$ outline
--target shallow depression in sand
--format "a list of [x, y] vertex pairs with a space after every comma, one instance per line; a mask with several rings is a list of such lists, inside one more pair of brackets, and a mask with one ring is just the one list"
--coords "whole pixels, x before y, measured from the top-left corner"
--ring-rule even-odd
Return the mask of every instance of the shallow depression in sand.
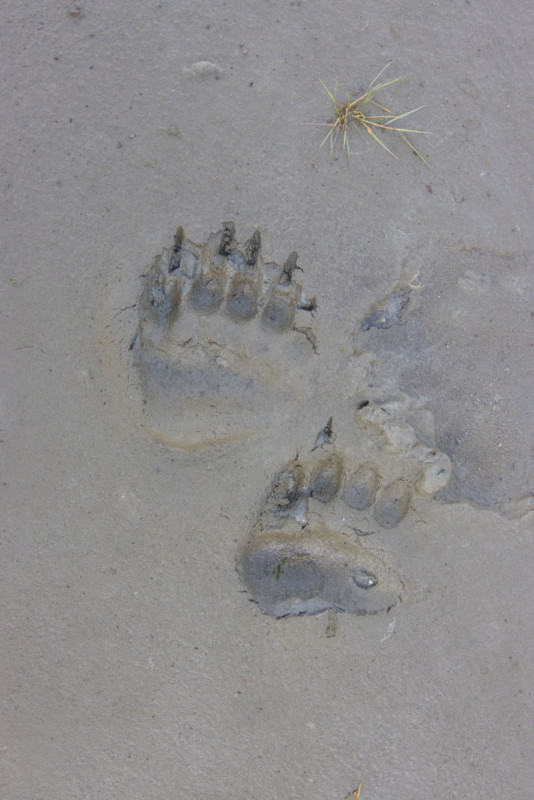
[[156, 257], [142, 279], [143, 284], [136, 303], [137, 321], [131, 320], [130, 337], [122, 330], [113, 337], [114, 344], [121, 340], [119, 372], [129, 381], [123, 391], [129, 400], [128, 407], [146, 433], [168, 446], [182, 448], [208, 447], [242, 440], [274, 427], [282, 406], [297, 407], [314, 367], [317, 343], [312, 328], [315, 300], [307, 297], [295, 277], [298, 266], [296, 253], [291, 253], [282, 266], [262, 259], [260, 234], [257, 230], [242, 246], [237, 243], [233, 223], [225, 223], [201, 245], [188, 240], [180, 227], [176, 233], [173, 245]]

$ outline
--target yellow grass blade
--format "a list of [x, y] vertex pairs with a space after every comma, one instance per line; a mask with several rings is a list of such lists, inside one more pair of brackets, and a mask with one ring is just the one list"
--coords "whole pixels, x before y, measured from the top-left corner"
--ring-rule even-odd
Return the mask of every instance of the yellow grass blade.
[[428, 163], [424, 158], [416, 149], [410, 141], [404, 136], [402, 132], [399, 132], [401, 137], [412, 150], [423, 162], [429, 169], [430, 167]]
[[366, 126], [365, 126], [367, 131], [372, 137], [379, 144], [392, 156], [396, 159], [398, 160], [398, 156], [393, 153], [382, 141], [372, 130], [372, 129]]

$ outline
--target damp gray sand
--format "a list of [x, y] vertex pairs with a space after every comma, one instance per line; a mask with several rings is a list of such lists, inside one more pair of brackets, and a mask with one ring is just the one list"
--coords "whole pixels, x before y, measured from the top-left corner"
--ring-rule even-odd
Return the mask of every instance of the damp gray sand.
[[[425, 399], [436, 420], [439, 445], [452, 459], [454, 466], [453, 479], [441, 496], [447, 500], [466, 500], [520, 515], [533, 488], [534, 478], [528, 455], [534, 446], [532, 426], [520, 422], [523, 415], [524, 399], [515, 388], [513, 373], [519, 368], [529, 381], [532, 377], [534, 360], [527, 356], [531, 348], [533, 291], [528, 276], [529, 260], [512, 253], [496, 252], [475, 246], [453, 244], [438, 240], [420, 246], [405, 257], [404, 270], [411, 283], [395, 287], [389, 296], [380, 300], [364, 317], [354, 338], [358, 353], [371, 349], [378, 357], [373, 376], [376, 390], [381, 384], [394, 382], [406, 392]], [[512, 330], [525, 355], [521, 365], [509, 363], [507, 335]], [[375, 401], [381, 393], [379, 388], [374, 394]]]
[[239, 559], [239, 571], [253, 598], [265, 612], [278, 617], [302, 613], [313, 614], [332, 608], [356, 614], [371, 614], [390, 610], [400, 599], [402, 585], [399, 578], [383, 559], [356, 540], [352, 541], [323, 528], [291, 532], [287, 529], [261, 533], [243, 549]]
[[[285, 464], [274, 477], [258, 512], [256, 524], [241, 548], [238, 559], [238, 571], [251, 597], [263, 611], [277, 617], [294, 614], [315, 614], [330, 608], [360, 615], [390, 611], [401, 599], [403, 581], [385, 556], [384, 550], [379, 554], [372, 549], [371, 533], [396, 530], [397, 537], [403, 537], [402, 523], [408, 515], [412, 495], [417, 491], [429, 503], [433, 494], [446, 485], [451, 474], [451, 466], [446, 454], [433, 452], [417, 441], [410, 441], [410, 447], [388, 448], [382, 431], [375, 436], [367, 430], [370, 409], [365, 407], [363, 420], [361, 410], [343, 428], [351, 433], [343, 446], [342, 437], [336, 437], [333, 419], [321, 430], [309, 454]], [[351, 453], [368, 453], [364, 462], [355, 464]], [[389, 440], [394, 439], [394, 424], [390, 422], [388, 428]], [[400, 440], [405, 442], [409, 438], [404, 424]]]
[[[2, 790], [10, 800], [159, 799], [163, 797], [281, 800], [351, 797], [361, 781], [361, 798], [529, 798], [533, 779], [530, 752], [533, 645], [532, 424], [531, 316], [534, 239], [528, 153], [531, 147], [531, 8], [523, 2], [479, 3], [339, 4], [280, 0], [253, 4], [182, 3], [87, 3], [77, 6], [7, 1], [1, 5], [3, 158], [1, 455], [5, 466], [2, 488]], [[293, 514], [273, 520], [265, 535], [319, 532], [375, 556], [392, 571], [385, 575], [365, 561], [350, 578], [364, 599], [390, 574], [402, 581], [399, 603], [376, 614], [325, 612], [278, 617], [264, 613], [236, 572], [236, 557], [259, 536], [258, 517], [275, 478], [296, 460], [315, 465], [311, 450], [330, 416], [334, 437], [323, 434], [313, 454], [334, 455]], [[141, 321], [139, 305], [154, 256], [169, 247], [179, 221], [188, 240], [205, 244], [222, 220], [235, 220], [239, 250], [260, 230], [262, 259], [284, 266], [294, 249], [300, 254], [291, 280], [317, 299], [317, 311], [296, 310], [294, 326], [312, 329], [317, 346], [293, 328], [277, 333], [262, 322], [254, 273], [243, 266], [243, 283], [228, 272], [225, 299], [199, 280], [194, 296], [169, 292], [171, 324], [163, 347], [148, 311], [144, 340], [129, 350]], [[320, 144], [327, 129], [299, 123], [328, 121], [333, 110], [319, 80], [345, 95], [361, 89], [392, 58], [391, 75], [409, 78], [383, 90], [385, 106], [421, 109], [425, 166], [394, 135], [396, 160], [364, 133], [353, 132], [349, 166], [339, 140], [332, 156]], [[404, 518], [388, 529], [375, 518], [381, 491], [398, 479], [408, 481], [412, 495]], [[409, 441], [449, 457], [454, 472], [441, 492], [444, 464], [437, 462], [417, 477]], [[410, 299], [399, 311], [383, 300], [407, 285]], [[377, 310], [391, 326], [361, 330], [362, 322]], [[509, 124], [520, 108], [522, 125]]]
[[211, 442], [235, 441], [250, 435], [264, 418], [265, 425], [274, 424], [272, 409], [278, 395], [293, 394], [302, 374], [310, 370], [314, 355], [315, 339], [311, 325], [316, 299], [306, 296], [295, 276], [299, 269], [296, 252], [291, 253], [282, 266], [262, 260], [261, 235], [258, 230], [241, 246], [235, 241], [235, 224], [228, 222], [200, 246], [187, 239], [182, 228], [176, 232], [173, 246], [157, 257], [146, 275], [138, 303], [139, 322], [131, 343], [131, 358], [139, 376], [139, 413], [143, 415], [155, 437], [175, 446], [202, 446]]

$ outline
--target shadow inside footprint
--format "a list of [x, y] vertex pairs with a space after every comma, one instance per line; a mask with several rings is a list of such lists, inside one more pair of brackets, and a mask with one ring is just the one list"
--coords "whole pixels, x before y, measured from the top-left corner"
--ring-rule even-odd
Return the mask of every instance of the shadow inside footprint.
[[304, 613], [314, 614], [329, 608], [334, 608], [356, 614], [368, 614], [388, 610], [399, 601], [402, 585], [397, 575], [380, 557], [355, 540], [351, 541], [322, 527], [288, 534], [287, 530], [263, 532], [252, 540], [241, 552], [238, 564], [238, 570], [252, 597], [264, 612], [279, 617]]
[[306, 297], [300, 284], [294, 280], [298, 254], [292, 252], [283, 266], [263, 260], [259, 230], [242, 247], [235, 241], [235, 224], [226, 221], [220, 231], [211, 234], [203, 245], [187, 240], [181, 227], [176, 233], [173, 246], [157, 257], [148, 272], [139, 300], [139, 326], [132, 345], [133, 362], [139, 375], [139, 402], [148, 432], [167, 445], [186, 448], [239, 440], [272, 423], [272, 408], [277, 397], [288, 401], [297, 396], [316, 349], [316, 340], [311, 328], [297, 325], [299, 315], [310, 315], [316, 308], [315, 299]]
[[531, 397], [534, 386], [534, 360], [525, 356], [532, 349], [532, 309], [534, 301], [531, 258], [521, 251], [493, 250], [475, 241], [449, 241], [437, 235], [429, 235], [416, 242], [404, 261], [408, 283], [392, 287], [391, 293], [369, 308], [355, 330], [354, 343], [358, 353], [373, 352], [377, 356], [373, 376], [374, 386], [396, 384], [410, 395], [426, 398], [426, 406], [434, 415], [438, 444], [452, 460], [454, 474], [440, 497], [449, 502], [467, 501], [502, 511], [509, 517], [521, 516], [534, 506], [532, 454], [534, 450], [534, 429]]
[[311, 451], [306, 457], [297, 457], [283, 467], [275, 477], [258, 513], [257, 521], [248, 540], [241, 549], [238, 559], [238, 571], [251, 596], [264, 612], [280, 617], [291, 614], [314, 614], [330, 607], [356, 614], [375, 613], [388, 610], [401, 599], [403, 582], [381, 554], [370, 549], [362, 540], [381, 529], [383, 534], [396, 529], [401, 536], [409, 517], [412, 498], [416, 492], [422, 502], [428, 501], [450, 479], [450, 462], [444, 454], [431, 450], [418, 441], [413, 429], [405, 422], [394, 418], [387, 408], [376, 408], [369, 404], [351, 415], [353, 420], [344, 426], [344, 448], [336, 445], [332, 418], [319, 434]]

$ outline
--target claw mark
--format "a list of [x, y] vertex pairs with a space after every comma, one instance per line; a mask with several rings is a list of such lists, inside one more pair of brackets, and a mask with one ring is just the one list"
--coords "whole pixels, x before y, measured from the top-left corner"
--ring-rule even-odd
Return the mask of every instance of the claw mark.
[[285, 284], [290, 284], [292, 280], [292, 276], [295, 269], [302, 271], [301, 267], [297, 265], [297, 259], [298, 255], [296, 251], [293, 251], [288, 257], [282, 268], [282, 274], [280, 279], [280, 283]]
[[335, 440], [335, 435], [333, 429], [333, 417], [331, 416], [328, 420], [324, 428], [320, 431], [312, 448], [312, 452], [319, 447], [323, 446], [325, 444], [332, 444]]

